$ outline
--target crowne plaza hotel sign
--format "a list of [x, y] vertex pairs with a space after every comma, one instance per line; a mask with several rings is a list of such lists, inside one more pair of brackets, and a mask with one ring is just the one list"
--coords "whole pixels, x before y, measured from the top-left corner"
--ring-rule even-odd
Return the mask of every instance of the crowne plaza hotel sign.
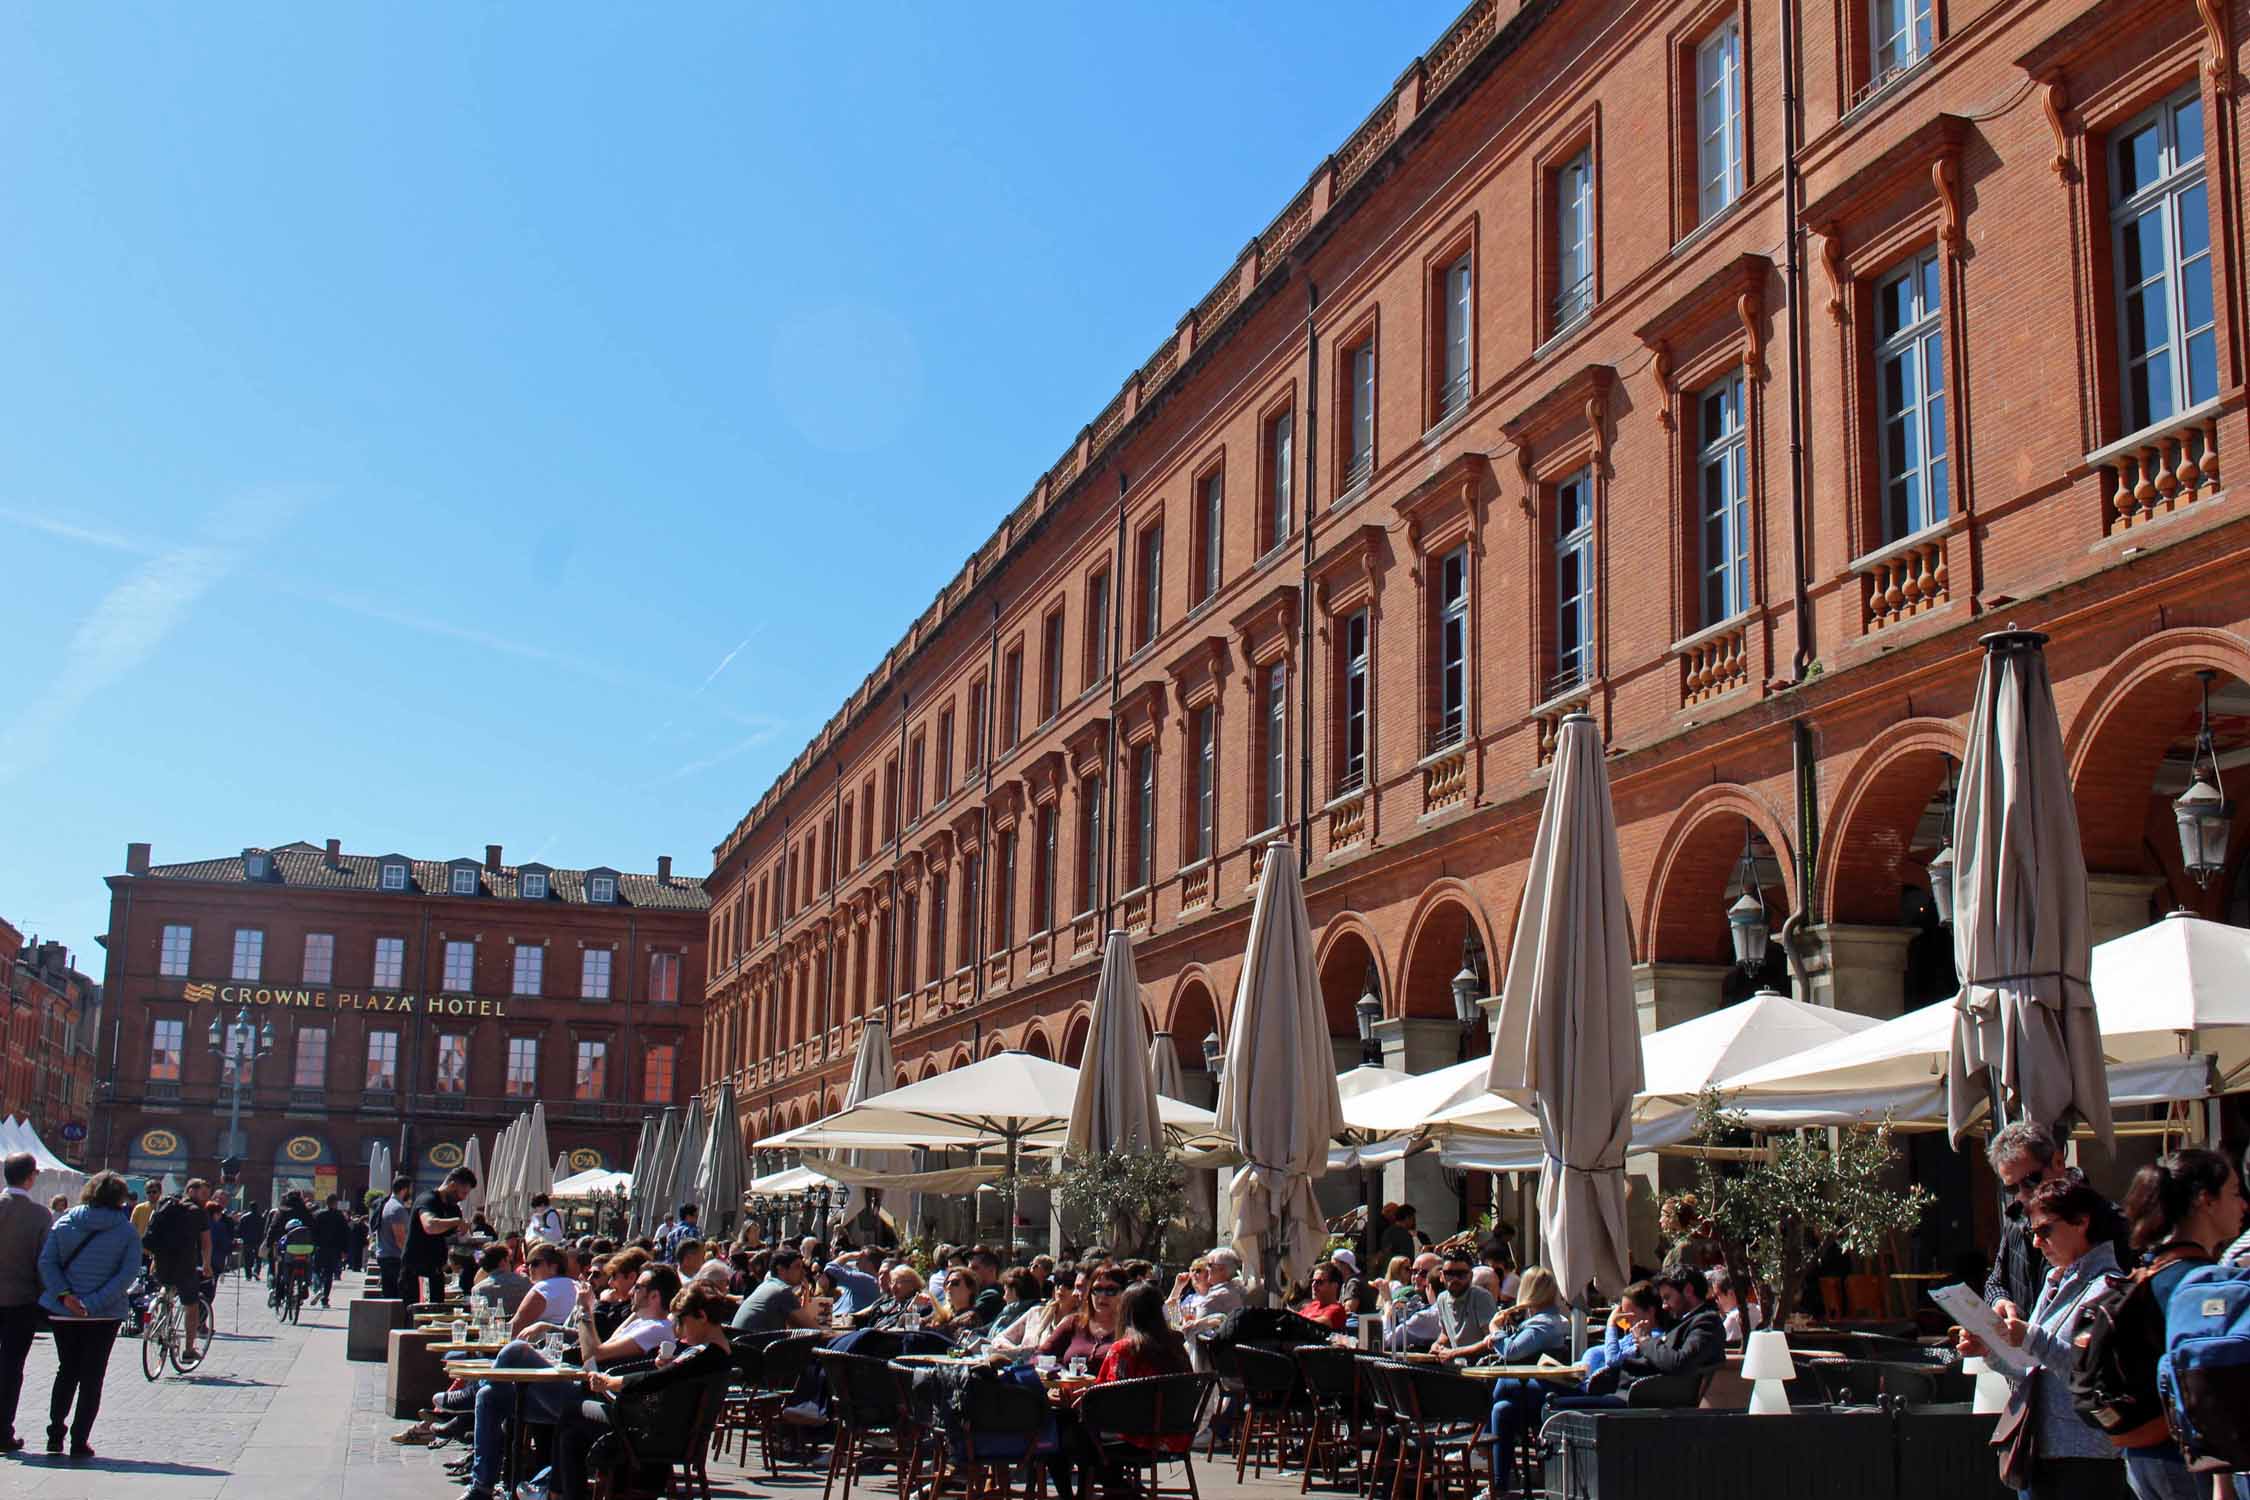
[[233, 982], [190, 982], [182, 986], [182, 999], [190, 1003], [212, 1003], [227, 1007], [245, 1006], [338, 1011], [363, 1011], [471, 1018], [478, 1017], [505, 1018], [507, 1012], [504, 1000], [443, 993], [426, 996], [388, 991], [350, 991], [311, 987], [284, 988]]

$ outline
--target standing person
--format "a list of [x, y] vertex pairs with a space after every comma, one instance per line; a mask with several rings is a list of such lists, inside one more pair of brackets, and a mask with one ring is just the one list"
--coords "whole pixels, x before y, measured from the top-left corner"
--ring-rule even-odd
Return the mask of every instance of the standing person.
[[212, 1240], [207, 1203], [209, 1186], [200, 1178], [188, 1181], [183, 1196], [165, 1199], [152, 1214], [142, 1243], [158, 1283], [175, 1291], [183, 1316], [185, 1349], [195, 1351], [200, 1333], [200, 1301], [205, 1281], [210, 1277]]
[[311, 1226], [314, 1248], [314, 1291], [321, 1306], [329, 1306], [333, 1286], [343, 1267], [349, 1239], [349, 1222], [342, 1208], [339, 1195], [330, 1194], [313, 1216]]
[[[2083, 1175], [2068, 1164], [2052, 1130], [2021, 1120], [1998, 1131], [1987, 1148], [1987, 1160], [2008, 1198], [2002, 1211], [2006, 1222], [1984, 1291], [1984, 1300], [2001, 1316], [2021, 1319], [2041, 1294], [2047, 1278], [2048, 1264], [2029, 1233], [2027, 1206], [2035, 1191], [2049, 1181], [2068, 1180], [2084, 1183]], [[2116, 1266], [2127, 1267], [2136, 1261], [2123, 1215], [2116, 1206], [2098, 1195], [2092, 1223], [2093, 1237], [2111, 1245]]]
[[266, 1229], [266, 1215], [254, 1205], [244, 1211], [236, 1225], [239, 1241], [243, 1249], [244, 1273], [246, 1278], [253, 1281], [259, 1279], [261, 1259]]
[[400, 1266], [408, 1239], [412, 1210], [410, 1204], [412, 1181], [409, 1176], [399, 1175], [392, 1180], [388, 1193], [375, 1212], [373, 1231], [381, 1297], [394, 1299], [400, 1296]]
[[1410, 1261], [1422, 1251], [1422, 1245], [1417, 1233], [1417, 1211], [1413, 1205], [1406, 1203], [1388, 1205], [1383, 1212], [1386, 1223], [1376, 1244], [1376, 1259], [1386, 1262], [1394, 1256], [1406, 1256]]
[[448, 1246], [452, 1237], [464, 1228], [466, 1221], [460, 1205], [477, 1186], [477, 1175], [465, 1166], [453, 1169], [438, 1188], [434, 1189], [411, 1215], [400, 1267], [402, 1295], [409, 1303], [444, 1301]]
[[163, 1195], [161, 1178], [150, 1178], [144, 1182], [144, 1198], [133, 1205], [131, 1213], [131, 1222], [135, 1233], [145, 1240], [151, 1218]]
[[42, 1247], [53, 1223], [49, 1213], [27, 1191], [37, 1172], [37, 1160], [28, 1152], [11, 1153], [0, 1167], [7, 1186], [0, 1198], [0, 1451], [15, 1452], [25, 1445], [14, 1429], [26, 1359], [41, 1324], [39, 1260]]
[[236, 1244], [237, 1229], [234, 1217], [227, 1212], [224, 1202], [214, 1196], [206, 1202], [210, 1223], [213, 1275], [222, 1274], [229, 1266]]
[[364, 1213], [355, 1207], [347, 1211], [346, 1265], [353, 1273], [363, 1273], [369, 1236], [369, 1221]]
[[129, 1311], [125, 1292], [140, 1269], [141, 1248], [128, 1211], [130, 1189], [121, 1175], [105, 1170], [88, 1179], [79, 1205], [65, 1213], [48, 1236], [40, 1253], [41, 1306], [47, 1311], [56, 1345], [58, 1367], [51, 1395], [46, 1451], [60, 1454], [67, 1430], [73, 1459], [91, 1459], [90, 1431], [98, 1414], [107, 1365], [122, 1320]]
[[559, 1243], [564, 1237], [563, 1219], [560, 1211], [553, 1206], [549, 1194], [535, 1194], [531, 1201], [532, 1210], [524, 1232], [525, 1241], [535, 1243], [542, 1240]]
[[681, 1205], [677, 1221], [671, 1230], [660, 1242], [659, 1260], [676, 1264], [681, 1246], [690, 1241], [701, 1239], [698, 1223], [699, 1205], [687, 1203]]

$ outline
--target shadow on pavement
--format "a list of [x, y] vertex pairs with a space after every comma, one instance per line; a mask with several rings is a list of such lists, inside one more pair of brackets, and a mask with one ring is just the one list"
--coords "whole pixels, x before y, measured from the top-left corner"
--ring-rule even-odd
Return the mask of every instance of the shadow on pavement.
[[57, 1470], [78, 1470], [125, 1475], [165, 1475], [191, 1477], [226, 1478], [232, 1474], [231, 1470], [198, 1465], [155, 1460], [143, 1460], [98, 1456], [89, 1460], [74, 1460], [62, 1455], [26, 1453], [20, 1456], [27, 1466]]

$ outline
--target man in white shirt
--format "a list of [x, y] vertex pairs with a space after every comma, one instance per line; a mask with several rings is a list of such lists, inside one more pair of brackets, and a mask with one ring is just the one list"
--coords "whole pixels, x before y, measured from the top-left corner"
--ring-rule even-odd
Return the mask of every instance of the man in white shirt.
[[553, 1207], [548, 1194], [537, 1194], [532, 1199], [532, 1211], [525, 1230], [526, 1242], [535, 1243], [543, 1241], [559, 1243], [563, 1238], [563, 1220], [559, 1210]]

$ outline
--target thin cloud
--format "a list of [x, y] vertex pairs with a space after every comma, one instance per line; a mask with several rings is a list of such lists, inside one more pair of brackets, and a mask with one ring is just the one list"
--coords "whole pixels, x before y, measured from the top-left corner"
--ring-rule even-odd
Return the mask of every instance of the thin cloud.
[[751, 637], [746, 637], [727, 652], [699, 685], [692, 696], [698, 696], [714, 682], [732, 663], [739, 654], [749, 643]]
[[650, 787], [666, 785], [712, 769], [773, 741], [780, 732], [782, 725], [773, 724], [706, 756], [685, 763], [646, 784]]
[[61, 539], [106, 550], [116, 551], [144, 557], [158, 555], [164, 550], [160, 545], [147, 539], [11, 507], [0, 507], [0, 521]]
[[469, 626], [460, 625], [440, 615], [408, 611], [359, 596], [338, 592], [313, 594], [323, 604], [363, 618], [489, 650], [496, 653], [556, 666], [614, 686], [630, 686], [628, 679], [602, 665], [574, 655]]

